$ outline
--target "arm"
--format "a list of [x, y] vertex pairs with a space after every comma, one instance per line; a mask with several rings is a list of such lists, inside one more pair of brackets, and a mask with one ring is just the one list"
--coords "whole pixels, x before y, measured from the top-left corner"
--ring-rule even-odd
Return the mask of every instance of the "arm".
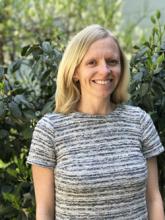
[[55, 215], [54, 211], [55, 207], [55, 198], [54, 185], [55, 187], [54, 180], [54, 170], [50, 168], [44, 168], [36, 165], [32, 165], [32, 170], [34, 185], [35, 194], [36, 202], [36, 220], [53, 220], [55, 219]]
[[157, 161], [155, 157], [153, 157], [147, 160], [148, 172], [147, 189], [146, 195], [148, 211], [149, 220], [165, 220], [165, 216], [164, 215], [162, 199], [159, 191], [158, 176], [157, 165]]

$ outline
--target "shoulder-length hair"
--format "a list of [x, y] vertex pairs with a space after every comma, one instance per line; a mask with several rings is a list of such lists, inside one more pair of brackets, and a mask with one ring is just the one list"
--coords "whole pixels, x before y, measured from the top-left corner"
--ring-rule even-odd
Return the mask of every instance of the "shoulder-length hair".
[[110, 31], [99, 25], [95, 24], [86, 27], [73, 37], [66, 48], [59, 66], [56, 83], [56, 91], [55, 98], [56, 104], [55, 111], [66, 114], [76, 111], [77, 104], [80, 100], [80, 91], [78, 83], [76, 83], [73, 77], [77, 67], [78, 67], [89, 48], [94, 42], [100, 39], [111, 37], [116, 43], [119, 49], [120, 56], [121, 70], [121, 77], [119, 82], [115, 90], [111, 96], [111, 101], [116, 104], [119, 104], [128, 100], [129, 94], [128, 96], [129, 73], [128, 68], [127, 61], [117, 39], [113, 35]]

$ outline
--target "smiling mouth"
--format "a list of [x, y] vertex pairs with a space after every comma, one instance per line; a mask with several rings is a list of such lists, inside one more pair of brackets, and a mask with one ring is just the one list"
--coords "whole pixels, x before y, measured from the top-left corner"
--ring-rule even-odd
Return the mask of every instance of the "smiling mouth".
[[113, 81], [113, 79], [109, 79], [107, 80], [93, 80], [91, 81], [97, 84], [104, 85], [106, 85]]

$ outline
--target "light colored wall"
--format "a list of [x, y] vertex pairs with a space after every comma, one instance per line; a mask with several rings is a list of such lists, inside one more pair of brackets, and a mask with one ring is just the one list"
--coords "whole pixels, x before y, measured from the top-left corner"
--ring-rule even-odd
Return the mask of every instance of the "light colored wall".
[[160, 10], [161, 12], [161, 23], [164, 23], [165, 25], [165, 0], [122, 0], [123, 4], [123, 9], [124, 23], [126, 24], [129, 22], [135, 21], [144, 16], [145, 16], [144, 19], [141, 20], [139, 24], [140, 27], [145, 28], [149, 27], [151, 25], [150, 18], [156, 11], [156, 10]]

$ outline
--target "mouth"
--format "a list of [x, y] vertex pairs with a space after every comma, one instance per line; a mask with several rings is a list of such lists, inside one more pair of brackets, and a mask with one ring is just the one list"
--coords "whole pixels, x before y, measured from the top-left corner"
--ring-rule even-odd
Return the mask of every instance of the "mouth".
[[92, 80], [92, 82], [93, 82], [100, 85], [106, 85], [113, 81], [113, 79], [110, 79], [106, 80]]

